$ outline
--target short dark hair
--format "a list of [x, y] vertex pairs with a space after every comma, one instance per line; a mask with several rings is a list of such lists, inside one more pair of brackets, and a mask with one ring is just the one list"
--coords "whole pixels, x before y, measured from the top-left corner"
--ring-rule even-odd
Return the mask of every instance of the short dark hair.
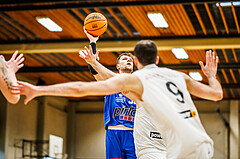
[[133, 55], [131, 54], [133, 53], [126, 52], [122, 53], [122, 54], [118, 56], [116, 63], [117, 64], [118, 64], [121, 57], [124, 56], [128, 56], [132, 58], [133, 60]]
[[146, 65], [151, 64], [155, 64], [157, 55], [157, 46], [154, 41], [148, 40], [142, 40], [138, 42], [135, 46], [134, 50], [134, 54], [138, 59], [141, 64], [145, 66]]

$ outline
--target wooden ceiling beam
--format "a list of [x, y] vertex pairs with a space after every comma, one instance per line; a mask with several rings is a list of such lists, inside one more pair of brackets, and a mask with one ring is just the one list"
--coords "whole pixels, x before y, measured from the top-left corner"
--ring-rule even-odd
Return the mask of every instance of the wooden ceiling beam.
[[218, 7], [222, 18], [225, 29], [227, 34], [229, 34], [229, 29], [227, 25], [226, 19], [223, 12], [222, 5], [221, 7], [220, 2], [218, 2], [219, 7], [218, 5]]
[[231, 6], [233, 14], [233, 15], [235, 22], [238, 33], [240, 33], [240, 30], [237, 18], [236, 12], [232, 2], [231, 1]]
[[133, 35], [129, 28], [125, 25], [122, 21], [113, 10], [114, 9], [112, 9], [108, 7], [109, 8], [106, 8], [108, 11], [115, 19], [125, 30], [129, 35], [129, 36], [133, 37]]
[[216, 35], [217, 33], [218, 35], [218, 31], [215, 23], [209, 8], [207, 3], [204, 3], [206, 10], [212, 25]]
[[[18, 11], [35, 10], [39, 10], [60, 9], [73, 9], [80, 8], [94, 8], [117, 7], [135, 6], [146, 5], [156, 5], [177, 4], [192, 4], [190, 3], [201, 4], [206, 2], [209, 3], [216, 3], [220, 1], [218, 0], [210, 0], [212, 1], [206, 0], [193, 0], [195, 1], [189, 0], [180, 0], [182, 1], [176, 0], [170, 0], [172, 1], [166, 0], [156, 1], [156, 0], [136, 1], [91, 1], [93, 2], [81, 1], [83, 2], [73, 0], [67, 1], [66, 0], [62, 1], [63, 0], [57, 1], [52, 1], [54, 3], [51, 3], [51, 1], [45, 1], [45, 3], [39, 3], [39, 0], [32, 2], [29, 3], [29, 1], [19, 2], [15, 0], [14, 0], [15, 2], [5, 0], [5, 2], [0, 2], [0, 11]], [[223, 0], [221, 1], [225, 1], [227, 0]], [[38, 3], [38, 5], [35, 4]]]
[[207, 35], [207, 32], [201, 17], [195, 4], [192, 4], [192, 7], [196, 16], [201, 27], [203, 31], [204, 35]]
[[[183, 48], [187, 50], [206, 49], [225, 49], [240, 48], [240, 38], [211, 38], [205, 39], [201, 38], [197, 39], [193, 38], [194, 39], [170, 39], [166, 40], [156, 39], [154, 41], [157, 45], [159, 50], [170, 50], [173, 48]], [[28, 43], [10, 44], [12, 43], [4, 44], [0, 44], [0, 54], [12, 53], [16, 50], [26, 53], [53, 53], [63, 52], [61, 53], [77, 52], [82, 49], [86, 46], [90, 46], [88, 40], [83, 42], [56, 42], [34, 43]], [[97, 50], [110, 52], [117, 51], [133, 51], [135, 45], [139, 40], [126, 40], [121, 41], [114, 40], [110, 41], [99, 41]]]

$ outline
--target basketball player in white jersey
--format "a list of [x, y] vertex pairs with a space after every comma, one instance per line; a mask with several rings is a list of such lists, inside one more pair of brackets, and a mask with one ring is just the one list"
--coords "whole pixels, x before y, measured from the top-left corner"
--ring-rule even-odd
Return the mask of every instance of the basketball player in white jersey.
[[141, 104], [149, 115], [152, 122], [159, 132], [161, 132], [167, 147], [167, 158], [172, 159], [188, 159], [192, 158], [203, 159], [207, 159], [213, 157], [213, 142], [204, 129], [202, 125], [196, 108], [194, 105], [189, 92], [198, 97], [210, 100], [217, 101], [223, 99], [223, 94], [221, 86], [216, 78], [218, 58], [212, 51], [207, 51], [206, 56], [206, 65], [204, 66], [202, 61], [200, 64], [203, 72], [208, 79], [209, 85], [206, 85], [199, 82], [195, 81], [185, 74], [166, 68], [160, 68], [157, 66], [159, 58], [157, 55], [157, 46], [153, 41], [147, 40], [142, 40], [136, 44], [134, 51], [134, 62], [139, 70], [134, 72], [133, 74], [122, 74], [111, 78], [105, 81], [95, 82], [71, 82], [47, 86], [36, 86], [23, 82], [18, 83], [22, 85], [11, 88], [14, 90], [16, 89], [21, 91], [21, 93], [26, 95], [25, 103], [38, 96], [52, 95], [53, 96], [65, 96], [78, 97], [90, 95], [100, 95], [117, 93], [118, 92], [129, 91], [133, 93], [137, 104]]
[[15, 51], [10, 60], [6, 61], [3, 55], [0, 55], [0, 90], [4, 96], [7, 100], [9, 102], [13, 104], [15, 104], [19, 101], [20, 97], [20, 95], [14, 95], [12, 94], [10, 89], [13, 85], [17, 85], [17, 80], [15, 74], [22, 66], [23, 68], [23, 64], [22, 62], [24, 61], [23, 54], [20, 54], [18, 57], [18, 51]]
[[[137, 105], [137, 109], [134, 118], [134, 132], [133, 130], [134, 138], [135, 148], [138, 159], [166, 159], [166, 147], [160, 132], [158, 132], [151, 122], [146, 112], [142, 106], [141, 105]], [[118, 73], [115, 73], [105, 67], [96, 60], [98, 56], [98, 54], [93, 54], [96, 53], [96, 43], [99, 38], [100, 37], [94, 37], [87, 33], [85, 29], [84, 30], [84, 31], [90, 41], [90, 43], [92, 51], [87, 52], [89, 51], [88, 50], [80, 52], [80, 57], [85, 60], [88, 64], [92, 66], [93, 67], [89, 70], [92, 72], [97, 72], [97, 74], [93, 74], [95, 78], [97, 81], [101, 80], [105, 80], [118, 75]], [[132, 63], [130, 66], [130, 64], [133, 60], [129, 53], [123, 53], [118, 57], [117, 62], [117, 70], [118, 68], [120, 74], [123, 73], [132, 73], [133, 71], [133, 67]], [[125, 95], [129, 98], [134, 95], [131, 93], [125, 94], [123, 93]], [[126, 70], [126, 69], [131, 71], [123, 71], [121, 70]], [[93, 68], [94, 70], [91, 69]]]

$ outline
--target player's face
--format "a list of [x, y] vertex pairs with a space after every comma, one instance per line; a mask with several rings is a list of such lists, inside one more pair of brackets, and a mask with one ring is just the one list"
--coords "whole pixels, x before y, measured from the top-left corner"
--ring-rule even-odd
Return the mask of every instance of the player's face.
[[124, 72], [132, 72], [133, 70], [133, 59], [129, 56], [124, 55], [120, 57], [122, 58], [119, 59], [119, 63], [117, 65], [118, 70]]

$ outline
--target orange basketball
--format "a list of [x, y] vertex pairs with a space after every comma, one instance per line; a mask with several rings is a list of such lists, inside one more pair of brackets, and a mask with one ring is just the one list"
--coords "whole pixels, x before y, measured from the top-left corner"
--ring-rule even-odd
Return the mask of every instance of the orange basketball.
[[101, 35], [106, 31], [107, 27], [107, 20], [104, 15], [103, 15], [100, 13], [95, 12], [90, 14], [85, 18], [84, 23], [85, 28], [88, 33], [94, 36], [99, 36]]

